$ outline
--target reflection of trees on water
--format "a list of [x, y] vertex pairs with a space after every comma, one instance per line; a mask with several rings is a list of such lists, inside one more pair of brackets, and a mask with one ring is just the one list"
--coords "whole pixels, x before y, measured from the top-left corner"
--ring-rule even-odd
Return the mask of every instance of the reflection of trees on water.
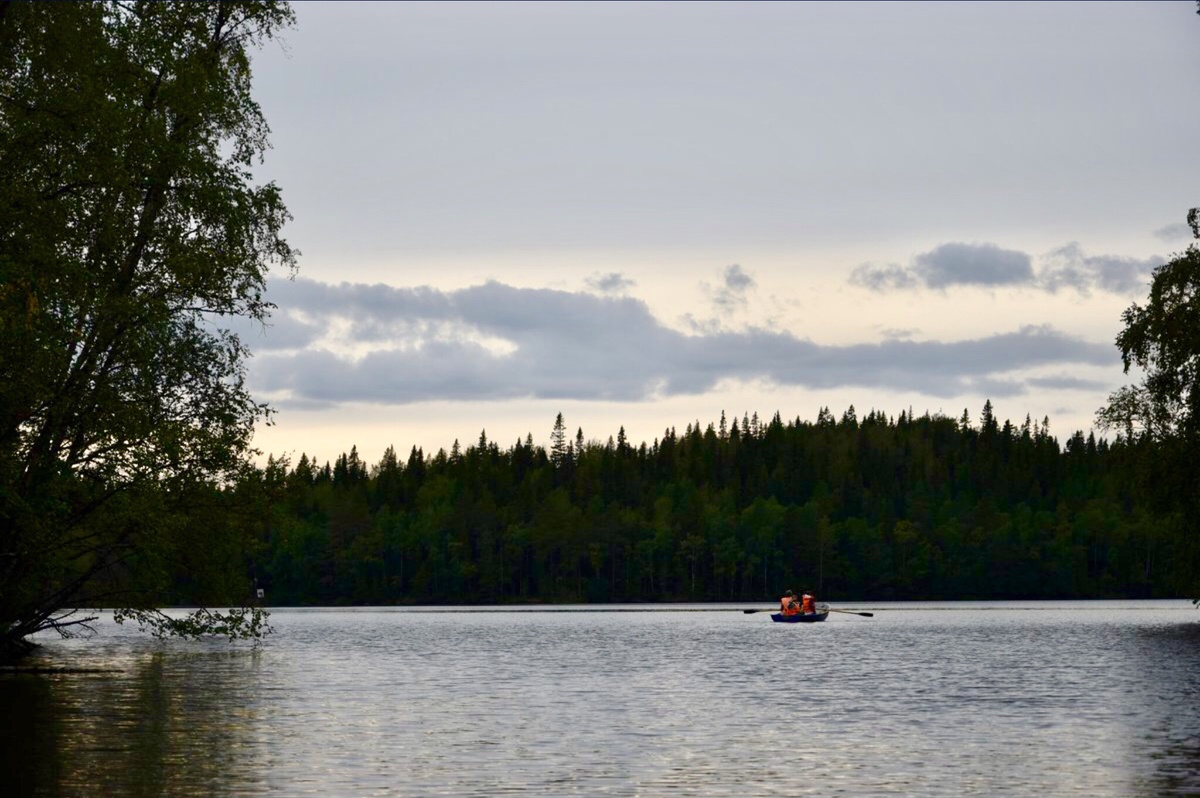
[[1141, 694], [1139, 703], [1149, 711], [1142, 728], [1136, 731], [1133, 740], [1145, 751], [1152, 766], [1146, 784], [1138, 786], [1138, 795], [1200, 795], [1200, 700], [1200, 671], [1195, 667], [1196, 653], [1200, 648], [1200, 612], [1196, 623], [1155, 626], [1140, 630], [1136, 647], [1141, 663], [1126, 676]]
[[1155, 772], [1142, 795], [1200, 795], [1200, 736], [1192, 736], [1151, 755], [1155, 765]]
[[50, 678], [31, 675], [17, 675], [0, 679], [0, 770], [4, 775], [2, 781], [5, 791], [17, 795], [56, 794], [52, 787], [59, 782], [56, 751], [59, 726], [59, 715], [48, 710], [54, 700]]
[[0, 762], [6, 794], [31, 795], [180, 796], [254, 792], [260, 772], [253, 728], [258, 714], [254, 708], [259, 660], [258, 652], [238, 651], [184, 655], [158, 652], [144, 656], [122, 674], [28, 674], [0, 679], [0, 706], [5, 707], [0, 725]]

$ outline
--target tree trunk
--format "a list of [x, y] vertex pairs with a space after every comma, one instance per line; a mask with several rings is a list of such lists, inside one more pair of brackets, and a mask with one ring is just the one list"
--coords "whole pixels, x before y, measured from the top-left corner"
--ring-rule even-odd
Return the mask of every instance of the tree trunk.
[[11, 663], [20, 660], [36, 649], [37, 645], [24, 638], [7, 633], [0, 636], [0, 663]]

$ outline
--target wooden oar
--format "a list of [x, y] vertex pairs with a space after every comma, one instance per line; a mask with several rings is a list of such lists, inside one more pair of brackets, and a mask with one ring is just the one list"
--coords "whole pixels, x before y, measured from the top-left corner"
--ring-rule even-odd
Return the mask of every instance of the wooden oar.
[[772, 613], [780, 611], [778, 608], [774, 608], [770, 609], [747, 609], [743, 610], [743, 614], [751, 614], [761, 612], [772, 612]]

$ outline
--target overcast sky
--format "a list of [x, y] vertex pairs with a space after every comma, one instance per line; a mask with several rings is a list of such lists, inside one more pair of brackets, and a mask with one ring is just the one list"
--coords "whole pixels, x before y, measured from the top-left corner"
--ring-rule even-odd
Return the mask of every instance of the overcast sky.
[[1199, 203], [1200, 23], [1194, 2], [1156, 3], [448, 3], [297, 3], [298, 26], [256, 56], [255, 83], [275, 144], [259, 174], [278, 183], [294, 216], [287, 238], [303, 252], [297, 280], [273, 279], [269, 291], [278, 308], [270, 328], [242, 330], [253, 351], [250, 385], [277, 408], [276, 425], [260, 429], [255, 443], [266, 451], [331, 459], [354, 445], [373, 463], [388, 444], [434, 450], [487, 435], [506, 446], [528, 433], [545, 444], [557, 412], [588, 438], [606, 439], [623, 425], [634, 443], [726, 414], [815, 418], [819, 408], [978, 414], [989, 397], [1001, 419], [1049, 418], [1055, 435], [1087, 428], [1110, 391], [1126, 381], [1114, 342], [1123, 308], [1146, 295], [1150, 270], [1189, 244], [1186, 210]]

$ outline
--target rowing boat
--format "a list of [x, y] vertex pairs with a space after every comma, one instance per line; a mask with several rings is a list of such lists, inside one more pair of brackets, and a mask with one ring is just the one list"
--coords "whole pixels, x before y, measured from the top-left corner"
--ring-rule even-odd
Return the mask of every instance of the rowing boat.
[[775, 613], [770, 616], [774, 622], [789, 623], [811, 623], [824, 621], [828, 616], [830, 611], [828, 605], [824, 604], [817, 604], [817, 613], [807, 614], [784, 615], [783, 613]]
[[829, 611], [810, 614], [800, 614], [788, 616], [779, 613], [775, 613], [771, 615], [772, 620], [776, 622], [789, 623], [808, 623], [825, 621], [828, 616]]

